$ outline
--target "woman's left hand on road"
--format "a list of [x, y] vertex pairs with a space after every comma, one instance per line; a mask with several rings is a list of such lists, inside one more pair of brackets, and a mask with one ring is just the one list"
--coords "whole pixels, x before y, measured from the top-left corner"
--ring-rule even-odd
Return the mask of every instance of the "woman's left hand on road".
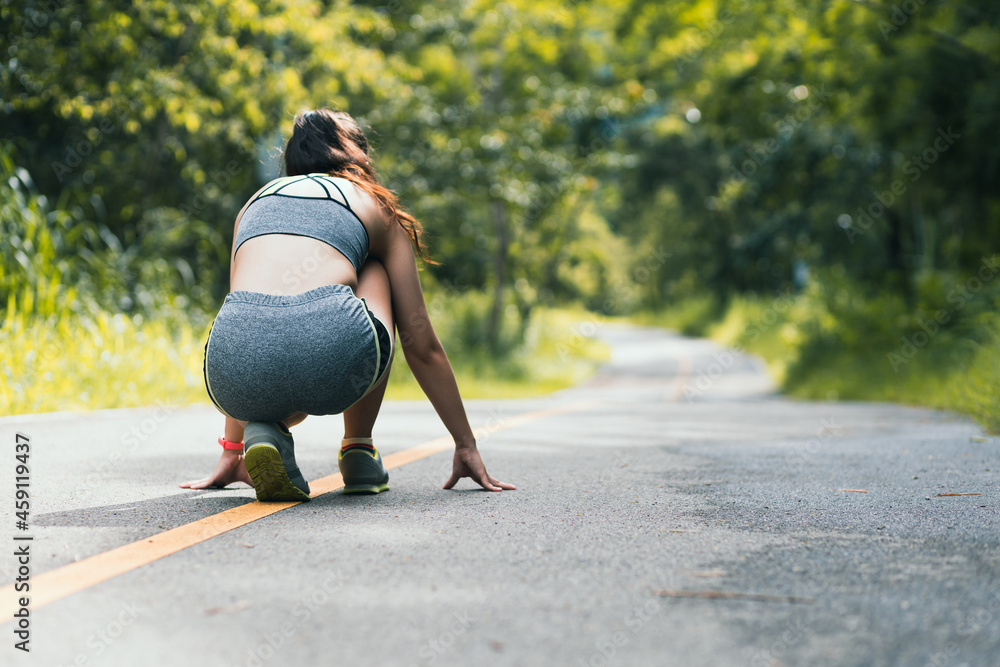
[[450, 489], [463, 477], [468, 477], [488, 491], [516, 490], [515, 485], [499, 481], [488, 474], [477, 448], [473, 446], [456, 448], [453, 460], [453, 472], [443, 488]]

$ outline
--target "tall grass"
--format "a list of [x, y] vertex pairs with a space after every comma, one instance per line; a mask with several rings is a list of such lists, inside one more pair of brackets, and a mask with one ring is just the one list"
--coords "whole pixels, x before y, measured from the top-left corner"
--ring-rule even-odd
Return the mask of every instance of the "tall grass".
[[95, 252], [100, 240], [87, 236], [87, 226], [79, 223], [79, 212], [51, 206], [46, 199], [33, 193], [30, 175], [14, 166], [10, 153], [0, 149], [0, 231], [2, 235], [0, 271], [0, 414], [21, 414], [30, 412], [141, 406], [159, 402], [184, 403], [203, 399], [200, 376], [201, 342], [208, 318], [189, 315], [181, 298], [161, 295], [155, 320], [138, 313], [130, 315], [111, 312], [99, 301], [99, 283], [107, 283], [96, 268], [114, 255]]
[[0, 413], [9, 414], [142, 406], [160, 403], [183, 404], [206, 400], [201, 374], [203, 331], [187, 322], [150, 321], [104, 312], [89, 314], [66, 313], [43, 318], [7, 312], [0, 333]]
[[[10, 414], [207, 402], [201, 371], [207, 327], [178, 317], [151, 320], [104, 312], [86, 314], [67, 312], [44, 318], [11, 311], [8, 306], [0, 332], [0, 414]], [[499, 361], [483, 348], [470, 347], [468, 340], [460, 338], [462, 327], [446, 316], [438, 319], [444, 346], [448, 350], [464, 398], [502, 398], [540, 395], [571, 386], [589, 376], [608, 355], [602, 344], [590, 340], [573, 347], [569, 356], [561, 344], [573, 335], [573, 325], [583, 314], [565, 310], [547, 310], [536, 313], [522, 342]], [[424, 395], [406, 365], [403, 354], [397, 354], [390, 378], [388, 399], [422, 399]]]
[[[720, 343], [761, 355], [784, 392], [795, 397], [818, 400], [863, 400], [888, 401], [951, 410], [973, 417], [993, 432], [1000, 432], [1000, 319], [997, 308], [1000, 283], [983, 285], [977, 291], [961, 290], [965, 282], [961, 276], [927, 275], [909, 298], [895, 294], [868, 294], [838, 275], [819, 276], [800, 295], [782, 294], [771, 297], [733, 297], [720, 315], [690, 321], [687, 329], [702, 332]], [[644, 314], [642, 321], [668, 326], [694, 311], [705, 312], [704, 297], [663, 312]]]

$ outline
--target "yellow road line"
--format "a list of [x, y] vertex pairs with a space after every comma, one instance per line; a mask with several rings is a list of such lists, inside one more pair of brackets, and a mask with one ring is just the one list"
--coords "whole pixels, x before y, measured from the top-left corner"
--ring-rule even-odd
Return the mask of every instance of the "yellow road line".
[[[195, 521], [30, 578], [30, 592], [17, 592], [13, 583], [0, 589], [0, 625], [11, 621], [19, 606], [19, 598], [27, 596], [30, 600], [29, 611], [34, 611], [46, 605], [163, 558], [232, 530], [299, 504], [299, 502], [273, 502], [263, 503], [255, 501]], [[385, 455], [383, 460], [388, 469], [396, 468], [446, 450], [453, 446], [451, 439], [445, 436], [399, 452]], [[598, 401], [589, 401], [527, 413], [500, 422], [490, 428], [490, 432], [505, 430], [552, 416], [583, 410], [596, 405]], [[311, 499], [343, 487], [342, 475], [337, 473], [310, 482]]]

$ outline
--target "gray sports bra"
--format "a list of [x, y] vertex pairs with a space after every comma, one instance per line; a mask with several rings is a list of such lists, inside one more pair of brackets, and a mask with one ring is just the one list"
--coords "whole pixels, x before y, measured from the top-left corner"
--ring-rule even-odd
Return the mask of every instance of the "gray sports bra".
[[[236, 251], [248, 239], [267, 234], [287, 234], [310, 237], [326, 243], [342, 253], [358, 272], [367, 257], [369, 246], [368, 233], [360, 219], [353, 211], [342, 191], [333, 178], [321, 173], [279, 178], [257, 195], [246, 208], [240, 220], [235, 241]], [[334, 189], [340, 194], [340, 200], [333, 196]]]

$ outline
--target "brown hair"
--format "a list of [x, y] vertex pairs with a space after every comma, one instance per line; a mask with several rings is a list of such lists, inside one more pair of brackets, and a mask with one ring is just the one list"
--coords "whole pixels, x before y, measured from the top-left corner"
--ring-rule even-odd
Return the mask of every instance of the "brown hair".
[[366, 137], [357, 123], [348, 113], [323, 108], [300, 113], [295, 117], [293, 133], [286, 146], [282, 156], [286, 174], [290, 176], [321, 172], [349, 180], [375, 199], [393, 222], [399, 223], [411, 239], [418, 255], [426, 262], [435, 263], [427, 257], [425, 245], [422, 241], [423, 229], [419, 221], [400, 204], [395, 194], [380, 183], [370, 158], [370, 147]]

